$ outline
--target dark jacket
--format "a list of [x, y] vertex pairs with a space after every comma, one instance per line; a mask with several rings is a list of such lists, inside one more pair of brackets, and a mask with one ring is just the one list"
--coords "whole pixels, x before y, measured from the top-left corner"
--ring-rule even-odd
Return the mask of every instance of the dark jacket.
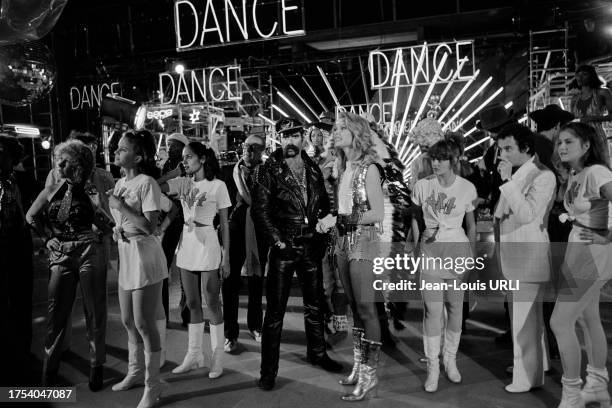
[[265, 235], [270, 243], [289, 240], [301, 234], [300, 226], [306, 224], [307, 218], [308, 231], [314, 233], [318, 219], [327, 215], [330, 211], [329, 199], [324, 186], [323, 176], [320, 169], [303, 150], [301, 154], [306, 173], [308, 202], [304, 202], [299, 186], [292, 176], [283, 156], [283, 152], [280, 148], [271, 154], [267, 161], [262, 165], [258, 166], [255, 176], [256, 181], [252, 192], [253, 196], [252, 215], [257, 230]]

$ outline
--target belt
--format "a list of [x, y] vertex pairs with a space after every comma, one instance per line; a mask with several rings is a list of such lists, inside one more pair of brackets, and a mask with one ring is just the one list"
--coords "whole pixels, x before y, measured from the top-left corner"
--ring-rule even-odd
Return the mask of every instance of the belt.
[[336, 224], [336, 228], [338, 232], [338, 236], [342, 237], [357, 230], [359, 226], [364, 227], [374, 226], [374, 224], [360, 224], [350, 223], [349, 221], [353, 216], [341, 214], [337, 216]]
[[314, 234], [314, 231], [312, 226], [308, 224], [286, 224], [279, 228], [280, 232], [285, 235], [285, 239], [289, 241], [309, 239], [313, 238]]
[[[191, 221], [192, 224], [196, 227], [201, 227], [212, 226], [212, 225], [200, 223], [196, 221]], [[186, 226], [190, 226], [190, 223], [188, 222], [184, 222], [185, 227]]]
[[63, 233], [53, 234], [53, 238], [55, 238], [60, 241], [67, 242], [81, 241], [84, 242], [90, 241], [94, 241], [98, 239], [98, 234], [92, 231], [84, 231], [86, 232], [74, 233]]
[[130, 238], [136, 237], [139, 236], [145, 236], [149, 235], [143, 232], [126, 232], [122, 230], [119, 231], [114, 231], [114, 236], [116, 237], [116, 241], [120, 241], [118, 240], [120, 239], [125, 242], [129, 242]]

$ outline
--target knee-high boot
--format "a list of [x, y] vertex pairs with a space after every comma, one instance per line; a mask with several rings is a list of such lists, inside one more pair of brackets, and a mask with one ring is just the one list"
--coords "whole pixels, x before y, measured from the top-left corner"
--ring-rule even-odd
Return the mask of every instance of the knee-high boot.
[[610, 395], [608, 391], [609, 376], [607, 368], [600, 369], [590, 366], [592, 365], [587, 364], [587, 375], [585, 384], [581, 392], [581, 396], [585, 404], [595, 402], [599, 402], [601, 408], [610, 408]]
[[461, 331], [457, 332], [453, 332], [445, 329], [445, 333], [443, 349], [443, 363], [447, 377], [452, 383], [460, 383], [462, 379], [456, 364], [456, 356], [459, 345], [461, 335]]
[[352, 331], [353, 337], [353, 348], [354, 358], [353, 367], [351, 373], [346, 377], [338, 381], [342, 385], [356, 385], [358, 381], [359, 373], [359, 369], [361, 361], [362, 345], [364, 330], [360, 328], [353, 327]]
[[202, 341], [203, 337], [204, 323], [190, 324], [188, 326], [188, 349], [183, 361], [179, 366], [171, 371], [176, 374], [185, 373], [194, 369], [200, 368], [204, 366], [204, 357], [202, 351]]
[[156, 404], [162, 393], [162, 384], [159, 375], [160, 351], [152, 352], [145, 351], [145, 387], [143, 395], [137, 407], [138, 408], [151, 408]]
[[209, 374], [209, 378], [213, 379], [221, 376], [223, 372], [224, 341], [224, 323], [221, 323], [217, 325], [210, 324], [210, 333], [212, 353], [211, 362], [211, 368]]
[[433, 392], [437, 391], [440, 371], [439, 358], [441, 336], [424, 336], [423, 338], [424, 344], [424, 349], [427, 360], [427, 378], [424, 385], [425, 392]]
[[379, 383], [377, 375], [377, 371], [380, 358], [382, 343], [362, 338], [361, 359], [359, 370], [359, 378], [357, 384], [352, 393], [343, 396], [342, 400], [352, 402], [357, 401], [361, 401], [369, 395], [375, 397], [377, 394], [377, 388]]
[[582, 380], [580, 378], [568, 379], [563, 376], [561, 380], [562, 384], [562, 398], [558, 408], [585, 408], [585, 402], [582, 400], [580, 388], [582, 384]]
[[144, 353], [144, 348], [143, 343], [136, 343], [136, 344], [128, 342], [128, 370], [124, 379], [120, 382], [112, 386], [112, 391], [122, 391], [127, 390], [139, 385], [142, 385], [144, 381], [144, 370], [145, 366]]

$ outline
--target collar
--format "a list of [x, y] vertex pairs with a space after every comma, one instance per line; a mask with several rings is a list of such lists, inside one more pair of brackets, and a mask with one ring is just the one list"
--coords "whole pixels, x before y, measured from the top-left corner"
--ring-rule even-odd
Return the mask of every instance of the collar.
[[523, 165], [522, 164], [519, 168], [512, 176], [511, 179], [514, 180], [524, 179], [527, 175], [531, 171], [536, 167], [534, 162], [535, 156], [526, 161]]

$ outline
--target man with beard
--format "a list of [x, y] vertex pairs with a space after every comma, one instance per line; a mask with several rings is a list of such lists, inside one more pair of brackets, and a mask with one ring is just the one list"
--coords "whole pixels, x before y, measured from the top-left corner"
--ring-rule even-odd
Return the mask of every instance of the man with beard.
[[294, 119], [288, 118], [278, 121], [276, 128], [281, 140], [281, 148], [272, 153], [266, 163], [260, 167], [253, 193], [253, 216], [257, 229], [263, 232], [271, 245], [266, 291], [267, 307], [262, 330], [262, 350], [261, 377], [257, 385], [264, 390], [271, 390], [274, 386], [278, 368], [281, 332], [293, 274], [297, 273], [301, 285], [304, 307], [305, 330], [307, 341], [307, 355], [310, 362], [332, 372], [341, 372], [342, 366], [329, 358], [326, 352], [323, 315], [321, 309], [322, 285], [320, 269], [323, 246], [314, 237], [315, 227], [319, 219], [330, 213], [329, 201], [325, 188], [321, 171], [302, 149], [304, 144], [304, 130], [302, 124]]

